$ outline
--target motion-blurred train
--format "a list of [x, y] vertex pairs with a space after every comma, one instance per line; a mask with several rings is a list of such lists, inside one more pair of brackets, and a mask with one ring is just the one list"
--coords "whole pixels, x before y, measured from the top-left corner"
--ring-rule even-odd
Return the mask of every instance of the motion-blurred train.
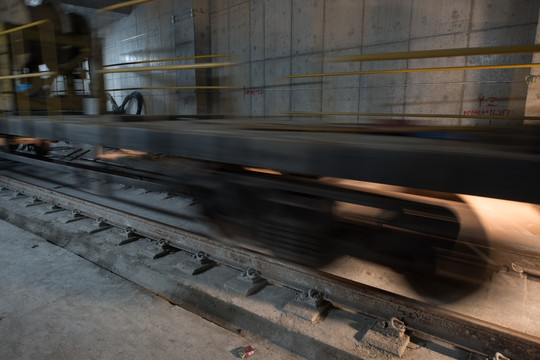
[[[0, 21], [4, 23], [4, 32], [45, 19], [50, 21], [10, 34], [11, 41], [1, 43], [3, 56], [2, 76], [9, 80], [8, 92], [12, 97], [0, 121], [7, 151], [15, 152], [19, 144], [31, 144], [37, 156], [46, 156], [50, 141], [77, 139], [99, 145], [167, 154], [193, 160], [196, 168], [188, 181], [194, 196], [203, 204], [204, 214], [226, 237], [245, 247], [309, 266], [320, 267], [345, 254], [369, 259], [403, 271], [411, 277], [443, 277], [475, 284], [481, 283], [496, 266], [492, 260], [492, 248], [475, 213], [456, 192], [462, 189], [473, 195], [492, 195], [498, 190], [504, 190], [503, 198], [522, 201], [538, 179], [539, 138], [537, 130], [519, 130], [517, 135], [525, 149], [517, 149], [511, 140], [499, 155], [509, 158], [521, 156], [519, 162], [497, 161], [499, 147], [491, 147], [504, 130], [492, 132], [431, 129], [388, 129], [328, 128], [329, 134], [305, 127], [306, 134], [296, 140], [286, 131], [268, 134], [259, 120], [258, 126], [229, 124], [225, 118], [216, 123], [194, 125], [189, 121], [175, 120], [161, 130], [136, 123], [110, 123], [111, 117], [99, 117], [100, 121], [90, 121], [88, 116], [80, 117], [87, 127], [50, 115], [50, 100], [57, 101], [55, 113], [81, 115], [86, 94], [77, 94], [75, 83], [92, 71], [92, 63], [87, 70], [81, 64], [92, 58], [90, 31], [84, 19], [74, 14], [67, 14], [55, 0], [25, 1], [10, 0], [1, 2]], [[431, 151], [444, 142], [445, 149], [449, 142], [481, 147], [472, 157], [451, 149], [438, 155]], [[506, 186], [511, 180], [508, 173], [500, 174], [491, 164], [498, 164], [500, 171], [533, 177], [514, 184], [523, 188], [510, 191]], [[62, 96], [52, 96], [54, 76], [63, 76], [68, 84]], [[494, 180], [494, 173], [502, 180], [480, 191], [477, 181]], [[41, 72], [56, 74], [30, 77], [23, 75]], [[394, 140], [402, 146], [411, 145], [402, 151], [393, 144]], [[236, 135], [244, 130], [254, 138]], [[49, 31], [49, 38], [42, 39], [42, 31]], [[54, 62], [43, 62], [44, 57], [55, 58]], [[530, 202], [539, 202], [536, 193]], [[479, 163], [484, 157], [490, 161]]]

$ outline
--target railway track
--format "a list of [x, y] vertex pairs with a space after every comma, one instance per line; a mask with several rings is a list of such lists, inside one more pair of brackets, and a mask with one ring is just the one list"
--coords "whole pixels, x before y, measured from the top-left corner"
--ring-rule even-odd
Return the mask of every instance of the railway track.
[[[447, 358], [463, 358], [534, 359], [540, 354], [540, 338], [536, 335], [512, 329], [440, 306], [386, 291], [337, 275], [308, 268], [233, 246], [212, 236], [212, 231], [197, 222], [197, 206], [191, 198], [168, 192], [171, 188], [170, 178], [158, 174], [96, 164], [86, 166], [76, 162], [44, 161], [35, 158], [3, 153], [0, 200], [0, 214], [3, 218], [79, 255], [176, 303], [229, 328], [240, 329], [249, 336], [266, 339], [287, 348], [296, 343], [309, 344], [297, 349], [298, 353], [309, 358]], [[40, 164], [44, 170], [35, 171]]]

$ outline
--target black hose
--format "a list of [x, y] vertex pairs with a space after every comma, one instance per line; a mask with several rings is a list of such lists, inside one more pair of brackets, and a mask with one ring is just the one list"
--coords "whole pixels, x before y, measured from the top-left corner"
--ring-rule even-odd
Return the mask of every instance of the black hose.
[[108, 93], [106, 94], [108, 99], [111, 103], [113, 109], [113, 113], [120, 114], [125, 114], [126, 112], [126, 106], [131, 99], [136, 99], [137, 101], [137, 110], [136, 115], [140, 115], [142, 111], [143, 101], [143, 97], [141, 93], [137, 91], [135, 91], [125, 97], [121, 105], [119, 107], [113, 97]]

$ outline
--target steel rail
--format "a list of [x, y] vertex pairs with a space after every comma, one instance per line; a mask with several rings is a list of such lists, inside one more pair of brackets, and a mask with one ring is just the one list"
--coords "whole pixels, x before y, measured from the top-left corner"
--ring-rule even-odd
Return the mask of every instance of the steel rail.
[[117, 227], [134, 229], [139, 235], [154, 239], [166, 239], [172, 246], [191, 252], [204, 251], [219, 263], [242, 270], [252, 267], [260, 271], [267, 279], [295, 289], [302, 290], [313, 288], [324, 293], [335, 306], [348, 308], [368, 315], [387, 320], [395, 316], [405, 322], [407, 330], [427, 334], [481, 354], [491, 356], [498, 352], [513, 359], [532, 359], [540, 352], [540, 338], [506, 328], [435, 306], [341, 278], [233, 247], [169, 225], [130, 214], [105, 206], [5, 176], [0, 176], [0, 185], [12, 190], [36, 197], [42, 201], [56, 204], [68, 210], [78, 210], [81, 214], [93, 218], [105, 218], [109, 224]]
[[[111, 169], [109, 165], [99, 163], [100, 167], [95, 165], [91, 166], [85, 164], [59, 161], [47, 161], [39, 158], [17, 155], [6, 153], [0, 151], [0, 156], [6, 160], [60, 172], [65, 173], [67, 172], [80, 178], [99, 180], [111, 183], [115, 183], [157, 192], [165, 192], [169, 194], [188, 194], [189, 190], [183, 184], [182, 180], [176, 177], [176, 183], [170, 177], [162, 176], [150, 172], [129, 170], [125, 169], [120, 170], [116, 169]], [[144, 209], [151, 211], [158, 211], [162, 214], [181, 218], [192, 221], [196, 221], [197, 217], [191, 217], [184, 215], [180, 215], [176, 212], [166, 209], [159, 208], [149, 204], [145, 204]], [[135, 201], [119, 198], [107, 192], [107, 197], [109, 200], [118, 201], [128, 205], [139, 206], [141, 205]], [[65, 188], [75, 189], [80, 189], [68, 181], [59, 180], [55, 180], [54, 184], [59, 185]], [[84, 188], [83, 192], [99, 196], [103, 196], [104, 192], [99, 189], [88, 188]], [[9, 168], [16, 174], [30, 175], [27, 172]], [[47, 178], [44, 178], [34, 174], [33, 178], [42, 180], [51, 181]]]
[[73, 163], [67, 164], [67, 161], [51, 160], [46, 160], [33, 157], [25, 156], [2, 152], [0, 152], [0, 157], [8, 160], [58, 171], [66, 171], [82, 177], [109, 181], [112, 182], [117, 181], [129, 186], [133, 186], [155, 191], [165, 191], [173, 189], [174, 184], [167, 178], [156, 174], [133, 171], [115, 171], [104, 166], [87, 166], [77, 163]]
[[[256, 172], [249, 172], [241, 175], [222, 171], [218, 173], [216, 182], [228, 182], [248, 187], [254, 185], [259, 188], [270, 189], [306, 194], [317, 197], [367, 206], [379, 207], [393, 211], [398, 211], [403, 208], [414, 209], [423, 213], [436, 213], [442, 210], [442, 206], [417, 202], [374, 191], [363, 191], [330, 185], [307, 179], [296, 179], [280, 176], [269, 176]], [[120, 169], [116, 166], [106, 165], [95, 163], [90, 164], [46, 158], [0, 152], [0, 157], [13, 161], [52, 170], [71, 173], [77, 176], [118, 183], [155, 191], [179, 193], [190, 193], [191, 188], [199, 186], [202, 174], [195, 174], [188, 171], [178, 172], [173, 176], [164, 176], [156, 173], [131, 169]], [[435, 234], [423, 232], [418, 234], [435, 236]], [[443, 236], [439, 238], [449, 241], [456, 241]], [[204, 176], [209, 177], [211, 172]]]
[[[185, 170], [180, 173], [176, 172], [174, 176], [168, 175], [162, 175], [155, 172], [127, 168], [113, 163], [93, 162], [85, 163], [53, 158], [42, 158], [30, 155], [8, 153], [0, 151], [0, 158], [15, 162], [62, 172], [68, 172], [80, 177], [119, 183], [148, 190], [161, 192], [189, 194], [195, 184], [199, 184], [201, 174], [195, 174]], [[270, 188], [308, 194], [314, 196], [355, 204], [385, 208], [394, 211], [401, 208], [412, 208], [419, 204], [426, 212], [433, 212], [442, 207], [442, 205], [420, 203], [413, 200], [374, 190], [365, 191], [343, 187], [329, 186], [310, 179], [293, 180], [280, 177], [275, 178], [261, 177], [259, 170], [263, 173], [272, 174], [273, 170], [261, 169], [251, 169], [252, 173], [241, 175], [223, 172], [219, 174], [220, 179], [228, 177], [235, 183], [247, 186], [256, 184], [260, 188]], [[528, 258], [537, 261], [540, 257], [539, 253], [508, 247], [501, 250], [506, 253]], [[438, 238], [456, 243], [471, 244], [462, 240], [440, 237]], [[100, 196], [104, 194], [100, 192], [85, 188], [85, 192], [90, 192]], [[61, 181], [54, 181], [59, 184], [74, 188], [71, 184]], [[163, 210], [146, 205], [149, 210]], [[474, 244], [478, 248], [489, 248], [483, 245]], [[426, 236], [436, 236], [431, 233], [420, 233]], [[126, 201], [112, 196], [112, 200]], [[166, 213], [170, 215], [178, 215], [171, 212]]]
[[[308, 179], [297, 180], [286, 179], [280, 176], [276, 177], [262, 177], [256, 172], [240, 175], [224, 172], [220, 172], [218, 176], [221, 181], [227, 179], [238, 185], [248, 186], [255, 185], [260, 188], [271, 189], [307, 194], [312, 196], [368, 206], [379, 207], [393, 211], [398, 211], [402, 208], [417, 209], [422, 212], [434, 213], [443, 208], [437, 205], [421, 203], [375, 191], [363, 191], [322, 184]], [[177, 174], [174, 178], [170, 176], [162, 176], [158, 174], [130, 169], [117, 170], [113, 164], [113, 169], [106, 166], [91, 165], [51, 159], [46, 159], [23, 155], [0, 152], [0, 157], [12, 161], [57, 171], [72, 173], [77, 176], [119, 183], [148, 190], [172, 193], [189, 193], [194, 184], [199, 184], [201, 178], [188, 173]], [[440, 240], [451, 241], [459, 244], [461, 241], [439, 235]], [[421, 231], [417, 234], [424, 236], [436, 236], [435, 234]], [[62, 181], [55, 181], [55, 183], [73, 187]], [[91, 191], [97, 195], [103, 195], [99, 191], [95, 192]], [[406, 231], [402, 226], [398, 229]]]

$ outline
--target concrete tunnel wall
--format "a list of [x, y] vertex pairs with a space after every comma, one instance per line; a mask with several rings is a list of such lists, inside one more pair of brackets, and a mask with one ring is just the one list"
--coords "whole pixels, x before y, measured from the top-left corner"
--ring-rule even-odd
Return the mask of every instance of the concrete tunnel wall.
[[[152, 2], [133, 7], [131, 14], [127, 16], [113, 13], [100, 13], [92, 11], [88, 14], [93, 30], [103, 43], [103, 65], [120, 63], [205, 55], [210, 53], [209, 41], [201, 41], [201, 31], [208, 37], [208, 1], [191, 1], [157, 0]], [[118, 104], [129, 94], [136, 89], [142, 93], [144, 98], [144, 114], [151, 115], [180, 114], [195, 114], [204, 112], [207, 107], [203, 100], [204, 92], [199, 93], [192, 89], [163, 89], [149, 90], [144, 88], [185, 87], [199, 85], [204, 80], [202, 76], [197, 77], [195, 70], [184, 70], [180, 71], [159, 71], [107, 74], [104, 79], [106, 88], [113, 96]], [[149, 64], [123, 66], [163, 66], [188, 63], [194, 61], [182, 61], [180, 62], [157, 62]], [[134, 113], [134, 103], [127, 111]], [[197, 28], [198, 34], [194, 33]]]
[[[363, 75], [289, 80], [283, 77], [292, 74], [359, 71], [363, 70], [472, 65], [508, 63], [531, 63], [531, 54], [523, 55], [435, 59], [356, 63], [333, 63], [327, 60], [334, 56], [370, 53], [525, 44], [534, 44], [540, 3], [533, 0], [473, 0], [444, 1], [416, 0], [289, 0], [245, 1], [223, 0], [211, 2], [211, 40], [213, 53], [233, 53], [243, 65], [235, 68], [218, 71], [223, 83], [229, 82], [236, 87], [244, 87], [251, 91], [222, 93], [215, 112], [228, 112], [237, 114], [273, 116], [289, 111], [461, 114], [467, 111], [500, 110], [501, 114], [523, 115], [527, 90], [525, 79], [531, 69], [436, 72], [407, 74]], [[323, 116], [324, 121], [356, 122], [365, 121], [371, 118], [351, 116]], [[489, 123], [489, 120], [471, 120], [440, 119], [427, 122], [450, 124], [471, 124]]]
[[[282, 114], [290, 111], [333, 112], [459, 114], [495, 113], [505, 115], [524, 115], [527, 92], [526, 76], [530, 74], [530, 69], [486, 70], [366, 75], [297, 79], [289, 79], [284, 76], [295, 74], [428, 67], [483, 65], [507, 63], [531, 63], [533, 55], [479, 56], [352, 63], [334, 63], [329, 58], [344, 55], [437, 49], [530, 44], [535, 43], [539, 14], [540, 2], [535, 0], [296, 0], [231, 0], [185, 1], [160, 0], [134, 7], [131, 15], [111, 20], [105, 17], [93, 23], [104, 40], [104, 64], [110, 63], [209, 54], [232, 54], [231, 59], [221, 58], [212, 61], [238, 61], [240, 66], [203, 72], [187, 71], [139, 73], [106, 75], [106, 89], [146, 87], [200, 85], [233, 86], [231, 90], [212, 91], [178, 90], [143, 90], [147, 114], [182, 114], [205, 113], [257, 116], [281, 116], [287, 119], [303, 118]], [[414, 122], [445, 124], [481, 124], [513, 122], [470, 119], [433, 119]], [[355, 122], [372, 121], [370, 117], [346, 116], [315, 116], [322, 121]], [[114, 95], [119, 101], [131, 91], [114, 91]]]

